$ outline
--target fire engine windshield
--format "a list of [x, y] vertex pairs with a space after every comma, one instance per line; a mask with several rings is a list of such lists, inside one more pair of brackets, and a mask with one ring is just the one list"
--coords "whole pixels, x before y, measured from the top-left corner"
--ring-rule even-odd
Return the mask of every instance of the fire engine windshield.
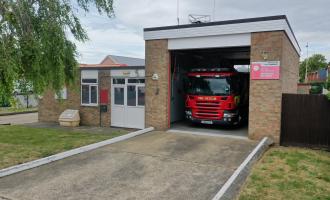
[[188, 94], [195, 95], [211, 95], [209, 96], [216, 95], [228, 95], [234, 93], [234, 88], [236, 87], [232, 87], [231, 84], [233, 82], [232, 77], [206, 77], [200, 76], [202, 77], [189, 77], [189, 81]]

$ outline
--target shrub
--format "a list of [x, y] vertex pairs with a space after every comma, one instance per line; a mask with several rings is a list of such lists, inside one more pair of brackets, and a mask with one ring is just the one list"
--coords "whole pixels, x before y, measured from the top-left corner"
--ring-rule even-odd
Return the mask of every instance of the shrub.
[[310, 94], [322, 94], [323, 87], [323, 83], [312, 83], [311, 85]]

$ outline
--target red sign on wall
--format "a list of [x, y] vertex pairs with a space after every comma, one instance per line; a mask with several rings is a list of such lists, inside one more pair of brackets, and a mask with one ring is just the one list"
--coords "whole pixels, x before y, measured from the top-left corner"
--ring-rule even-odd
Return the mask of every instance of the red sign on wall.
[[280, 79], [280, 61], [268, 61], [264, 62], [252, 62], [251, 69], [251, 79], [258, 80], [267, 80]]
[[108, 104], [108, 95], [109, 97], [108, 93], [108, 89], [101, 89], [100, 92], [100, 104]]

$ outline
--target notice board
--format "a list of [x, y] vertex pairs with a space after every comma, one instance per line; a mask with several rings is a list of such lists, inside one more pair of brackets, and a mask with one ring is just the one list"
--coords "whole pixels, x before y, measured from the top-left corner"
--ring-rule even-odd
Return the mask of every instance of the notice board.
[[251, 79], [256, 80], [269, 80], [280, 79], [280, 61], [266, 61], [262, 62], [252, 62], [251, 69]]

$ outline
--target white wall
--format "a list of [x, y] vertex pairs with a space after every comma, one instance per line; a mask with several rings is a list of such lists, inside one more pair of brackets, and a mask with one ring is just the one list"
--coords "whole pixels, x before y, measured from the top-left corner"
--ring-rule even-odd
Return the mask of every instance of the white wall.
[[184, 38], [189, 38], [211, 36], [221, 36], [237, 34], [258, 32], [271, 31], [277, 31], [282, 30], [286, 32], [290, 40], [296, 49], [297, 52], [300, 53], [300, 48], [297, 42], [294, 37], [293, 33], [290, 28], [289, 25], [285, 19], [274, 20], [253, 22], [241, 23], [220, 25], [204, 26], [199, 27], [181, 28], [177, 28], [161, 30], [147, 31], [144, 32], [144, 39], [147, 40], [165, 39]]
[[144, 78], [145, 76], [145, 70], [143, 69], [112, 69], [110, 73], [112, 77], [139, 77]]
[[246, 46], [250, 46], [251, 44], [251, 34], [249, 33], [245, 33], [241, 34], [224, 35], [220, 36], [209, 36], [186, 38], [178, 38], [168, 39], [168, 50], [187, 49], [210, 48], [223, 47], [227, 47]]

